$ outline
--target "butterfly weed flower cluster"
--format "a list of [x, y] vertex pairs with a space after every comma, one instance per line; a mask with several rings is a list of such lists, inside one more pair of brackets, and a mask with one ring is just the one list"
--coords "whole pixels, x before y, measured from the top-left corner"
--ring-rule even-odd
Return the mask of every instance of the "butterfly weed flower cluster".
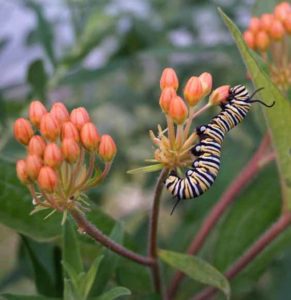
[[[161, 92], [159, 102], [161, 108], [165, 116], [167, 125], [164, 129], [161, 125], [158, 125], [158, 129], [156, 134], [150, 129], [150, 137], [155, 147], [154, 158], [148, 161], [156, 163], [148, 167], [138, 169], [130, 171], [132, 173], [142, 171], [148, 172], [163, 168], [172, 169], [179, 169], [189, 167], [193, 161], [193, 155], [190, 151], [197, 142], [198, 138], [197, 133], [190, 130], [193, 120], [204, 112], [210, 107], [214, 105], [219, 105], [221, 101], [227, 97], [229, 93], [229, 85], [222, 86], [212, 91], [212, 77], [210, 73], [205, 72], [198, 76], [192, 76], [186, 83], [183, 90], [183, 98], [178, 93], [179, 81], [175, 71], [171, 68], [165, 68], [161, 76], [160, 83]], [[201, 106], [200, 102], [209, 95], [209, 100], [207, 104]]]
[[[63, 103], [59, 102], [53, 104], [50, 111], [39, 101], [32, 101], [29, 107], [28, 119], [22, 118], [17, 119], [14, 124], [14, 135], [16, 140], [26, 147], [27, 154], [25, 158], [17, 161], [16, 168], [17, 175], [20, 181], [27, 186], [32, 196], [35, 207], [34, 212], [49, 208], [53, 209], [52, 212], [58, 211], [63, 212], [65, 217], [67, 211], [75, 209], [84, 211], [88, 209], [88, 205], [86, 199], [85, 191], [97, 185], [105, 178], [109, 171], [117, 150], [115, 143], [111, 136], [105, 134], [100, 136], [98, 131], [85, 108], [79, 107], [69, 112]], [[97, 161], [99, 161], [98, 165], [102, 165], [102, 167], [97, 167]]]
[[291, 68], [290, 55], [291, 51], [290, 47], [291, 27], [291, 4], [287, 2], [282, 2], [275, 6], [273, 13], [265, 13], [260, 16], [252, 18], [247, 29], [244, 33], [244, 39], [249, 47], [260, 54], [269, 67], [270, 73], [272, 80], [281, 90], [286, 91], [291, 85]]

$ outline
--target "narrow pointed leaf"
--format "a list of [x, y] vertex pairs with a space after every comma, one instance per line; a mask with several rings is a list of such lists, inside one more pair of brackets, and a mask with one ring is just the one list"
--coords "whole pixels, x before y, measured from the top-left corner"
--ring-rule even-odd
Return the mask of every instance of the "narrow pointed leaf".
[[130, 170], [127, 171], [128, 174], [140, 174], [154, 172], [160, 170], [164, 167], [162, 164], [155, 164], [153, 165], [147, 166], [134, 169]]
[[36, 287], [39, 293], [46, 296], [55, 296], [55, 289], [52, 278], [51, 277], [48, 271], [42, 263], [34, 251], [34, 249], [30, 244], [28, 239], [24, 237], [22, 237], [23, 242], [26, 249], [31, 260], [32, 266], [33, 266], [34, 276]]
[[112, 300], [122, 296], [132, 295], [131, 294], [130, 290], [124, 287], [116, 287], [106, 292], [100, 296], [96, 298], [93, 299], [97, 300]]
[[215, 287], [221, 290], [225, 295], [227, 299], [230, 299], [230, 294], [231, 292], [229, 283], [227, 279], [216, 269], [211, 265], [205, 261], [197, 257], [179, 253], [171, 251], [161, 250], [159, 252], [159, 256], [164, 262], [178, 270], [184, 273], [188, 276], [196, 281]]
[[98, 269], [101, 262], [103, 258], [103, 255], [101, 255], [97, 257], [92, 264], [92, 265], [86, 274], [84, 278], [84, 289], [83, 294], [85, 299], [87, 298], [91, 290], [93, 284], [95, 280]]
[[67, 220], [63, 226], [63, 261], [71, 266], [77, 274], [81, 273], [83, 270], [83, 266], [81, 257], [79, 241], [78, 240], [75, 230], [69, 220]]
[[264, 87], [260, 94], [266, 103], [270, 103], [275, 100], [276, 102], [275, 106], [270, 109], [264, 109], [265, 114], [269, 128], [270, 126], [273, 143], [277, 156], [278, 170], [279, 168], [282, 191], [285, 207], [291, 210], [291, 157], [290, 153], [291, 145], [290, 133], [291, 123], [291, 103], [281, 93], [263, 70], [257, 63], [254, 56], [245, 43], [237, 26], [225, 15], [221, 9], [218, 10], [220, 14], [231, 33], [236, 43], [241, 55], [254, 83], [257, 88]]

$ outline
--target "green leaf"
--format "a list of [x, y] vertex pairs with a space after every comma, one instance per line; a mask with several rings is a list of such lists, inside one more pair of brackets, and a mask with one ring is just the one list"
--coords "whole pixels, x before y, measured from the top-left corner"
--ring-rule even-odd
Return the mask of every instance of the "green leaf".
[[24, 237], [22, 237], [25, 247], [26, 248], [32, 263], [33, 268], [34, 272], [34, 278], [36, 287], [39, 293], [46, 296], [55, 296], [56, 294], [55, 289], [52, 278], [51, 277], [48, 271], [44, 266], [34, 251], [34, 249], [32, 245], [31, 246], [28, 239]]
[[37, 295], [21, 295], [5, 294], [1, 294], [0, 296], [0, 300], [61, 300], [61, 298], [54, 298], [48, 297]]
[[15, 172], [15, 164], [4, 161], [0, 159], [0, 167], [1, 171], [0, 176], [0, 222], [20, 233], [39, 241], [46, 241], [54, 239], [60, 236], [60, 226], [61, 218], [60, 214], [56, 214], [44, 222], [43, 218], [47, 215], [47, 211], [40, 212], [30, 217], [30, 213], [33, 208], [32, 198], [26, 187], [19, 182]]
[[[105, 247], [103, 252], [104, 258], [101, 263], [99, 269], [98, 274], [98, 278], [96, 278], [93, 288], [92, 295], [97, 295], [101, 293], [106, 287], [106, 284], [109, 280], [114, 275], [120, 256], [110, 250], [106, 248]], [[123, 242], [124, 233], [123, 228], [120, 224], [117, 223], [114, 227], [110, 235], [110, 238], [121, 245]]]
[[93, 299], [97, 300], [112, 300], [122, 296], [132, 295], [131, 294], [130, 290], [124, 287], [116, 287], [106, 292], [100, 296], [96, 298]]
[[242, 195], [237, 198], [232, 207], [221, 223], [216, 234], [218, 238], [214, 246], [214, 265], [224, 271], [254, 243], [258, 238], [279, 216], [281, 211], [280, 206], [280, 191], [278, 179], [276, 172], [275, 163], [264, 169], [259, 175], [249, 186]]
[[65, 278], [64, 281], [64, 300], [75, 300], [76, 298], [74, 292], [73, 286], [72, 285], [72, 281], [68, 279]]
[[72, 282], [70, 283], [74, 288], [78, 288], [79, 284], [79, 275], [72, 266], [68, 263], [64, 261], [62, 263], [65, 270], [69, 277], [69, 282]]
[[45, 71], [44, 65], [42, 60], [38, 59], [34, 61], [30, 64], [30, 65], [27, 72], [27, 80], [30, 85], [31, 85], [33, 93], [33, 96], [45, 100], [46, 98], [47, 75]]
[[225, 295], [227, 299], [230, 299], [230, 294], [231, 292], [229, 283], [227, 279], [215, 268], [205, 261], [197, 257], [166, 250], [159, 250], [159, 257], [166, 263], [184, 273], [193, 279], [201, 283], [207, 284], [217, 288], [221, 290]]
[[155, 164], [153, 165], [147, 166], [134, 169], [127, 171], [127, 174], [132, 174], [130, 175], [139, 174], [148, 173], [157, 171], [162, 169], [165, 166], [162, 164]]
[[88, 296], [91, 290], [97, 274], [99, 266], [104, 256], [102, 255], [101, 255], [97, 257], [92, 264], [92, 265], [88, 271], [85, 275], [83, 281], [83, 296], [85, 300]]
[[[25, 3], [28, 8], [32, 10], [36, 17], [37, 25], [36, 29], [33, 34], [34, 38], [30, 40], [39, 42], [47, 56], [52, 64], [53, 65], [55, 65], [55, 61], [54, 44], [54, 35], [53, 28], [46, 18], [44, 13], [43, 12], [44, 7], [36, 2], [31, 0], [24, 0]], [[29, 43], [29, 38], [28, 36], [27, 42]]]
[[264, 87], [264, 90], [259, 93], [267, 104], [275, 100], [276, 104], [273, 108], [264, 110], [267, 121], [267, 123], [271, 130], [273, 144], [277, 155], [277, 159], [281, 182], [282, 192], [285, 206], [291, 211], [291, 141], [290, 137], [291, 119], [290, 117], [291, 113], [291, 103], [285, 98], [271, 81], [270, 79], [257, 64], [253, 55], [243, 40], [240, 31], [224, 13], [219, 8], [219, 12], [230, 31], [235, 41], [254, 83], [257, 88]]
[[63, 261], [71, 266], [77, 274], [81, 273], [83, 270], [83, 265], [80, 250], [80, 245], [78, 239], [76, 235], [75, 230], [69, 220], [67, 220], [63, 226]]

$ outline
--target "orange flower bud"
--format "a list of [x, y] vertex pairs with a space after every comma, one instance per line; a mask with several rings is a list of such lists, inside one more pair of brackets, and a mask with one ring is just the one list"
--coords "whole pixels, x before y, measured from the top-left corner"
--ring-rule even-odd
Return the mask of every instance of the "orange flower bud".
[[38, 135], [36, 135], [32, 137], [28, 145], [28, 153], [31, 154], [37, 155], [41, 157], [42, 157], [46, 146], [46, 143], [42, 137]]
[[16, 120], [14, 124], [14, 136], [17, 141], [22, 144], [27, 145], [32, 137], [34, 133], [32, 127], [30, 123], [27, 119], [21, 118], [20, 118]]
[[39, 127], [42, 117], [47, 113], [47, 109], [46, 108], [40, 101], [36, 100], [30, 103], [29, 110], [29, 118], [31, 122], [34, 126]]
[[187, 117], [188, 113], [188, 110], [186, 105], [182, 98], [178, 96], [175, 96], [170, 103], [169, 108], [169, 113], [168, 111], [169, 116], [173, 119], [175, 123], [179, 124], [183, 124], [183, 123]]
[[212, 89], [212, 75], [210, 73], [206, 72], [203, 72], [199, 77], [202, 87], [203, 92], [203, 96], [205, 96], [209, 94]]
[[49, 166], [53, 168], [58, 168], [61, 164], [63, 160], [63, 156], [61, 151], [59, 147], [55, 143], [51, 143], [47, 145], [44, 152], [44, 164]]
[[89, 122], [90, 123], [86, 123], [82, 128], [80, 133], [81, 141], [83, 145], [86, 149], [90, 151], [94, 151], [98, 149], [98, 146], [100, 141], [100, 137], [97, 130], [96, 126], [93, 123]]
[[90, 117], [87, 111], [84, 107], [80, 107], [73, 110], [72, 111], [70, 117], [71, 122], [77, 127], [80, 131], [83, 126], [85, 124], [89, 122], [90, 122]]
[[46, 138], [51, 141], [55, 141], [58, 137], [60, 133], [60, 129], [58, 121], [55, 118], [51, 113], [47, 113], [42, 117], [40, 125], [40, 131], [42, 135]]
[[177, 90], [179, 85], [178, 79], [175, 70], [171, 68], [165, 68], [162, 73], [160, 81], [160, 86], [161, 90], [162, 90], [167, 87], [171, 87]]
[[101, 136], [101, 139], [99, 147], [99, 155], [104, 161], [109, 162], [113, 160], [116, 154], [117, 150], [116, 145], [114, 141], [110, 135], [106, 135], [106, 134]]
[[43, 164], [42, 160], [39, 156], [35, 155], [28, 155], [26, 159], [26, 167], [27, 173], [30, 179], [35, 181], [38, 176], [41, 168], [42, 168]]
[[223, 85], [214, 90], [211, 94], [209, 98], [209, 103], [212, 105], [220, 105], [220, 104], [225, 102], [227, 99], [230, 93], [230, 86], [228, 85]]
[[291, 10], [291, 6], [290, 4], [286, 2], [282, 2], [277, 5], [274, 10], [274, 14], [275, 18], [281, 21], [283, 21], [288, 18], [288, 14]]
[[256, 44], [256, 48], [261, 51], [263, 52], [266, 51], [270, 44], [270, 39], [268, 35], [265, 31], [259, 31], [256, 35], [256, 41], [255, 39]]
[[287, 17], [284, 21], [283, 23], [284, 25], [285, 30], [290, 34], [291, 34], [291, 12], [289, 12]]
[[66, 138], [62, 141], [62, 145], [61, 147], [64, 158], [66, 161], [72, 164], [76, 162], [80, 155], [80, 148], [77, 142], [72, 138]]
[[269, 32], [272, 24], [274, 20], [274, 16], [271, 14], [263, 14], [261, 17], [261, 29], [267, 32]]
[[78, 130], [75, 125], [72, 122], [68, 121], [70, 122], [66, 122], [62, 125], [61, 132], [61, 136], [62, 140], [66, 138], [72, 138], [77, 142], [79, 142], [80, 139]]
[[52, 107], [50, 112], [55, 118], [59, 123], [61, 126], [64, 122], [69, 121], [70, 118], [69, 113], [67, 109], [63, 103], [61, 102], [55, 102]]
[[252, 31], [248, 30], [244, 32], [243, 35], [244, 40], [249, 48], [254, 49], [255, 47], [255, 36]]
[[169, 109], [169, 105], [171, 101], [172, 98], [176, 96], [176, 92], [174, 88], [170, 87], [167, 87], [163, 89], [161, 93], [160, 100], [159, 102], [160, 106], [165, 113], [167, 113]]
[[38, 180], [38, 184], [41, 189], [49, 193], [53, 193], [56, 188], [58, 183], [58, 178], [56, 172], [52, 168], [48, 166], [43, 166], [45, 167], [42, 167], [39, 173]]
[[25, 184], [29, 182], [29, 178], [27, 172], [26, 164], [25, 160], [18, 160], [16, 164], [16, 168], [17, 176], [22, 183]]
[[249, 30], [253, 32], [254, 33], [258, 32], [261, 28], [261, 26], [260, 19], [257, 17], [252, 17], [249, 24]]
[[270, 28], [270, 35], [272, 39], [277, 40], [281, 40], [283, 37], [285, 33], [285, 31], [282, 23], [278, 20], [274, 20]]
[[201, 83], [199, 78], [195, 76], [192, 76], [187, 82], [184, 89], [184, 96], [189, 105], [192, 106], [196, 105], [201, 99], [203, 95], [203, 91]]

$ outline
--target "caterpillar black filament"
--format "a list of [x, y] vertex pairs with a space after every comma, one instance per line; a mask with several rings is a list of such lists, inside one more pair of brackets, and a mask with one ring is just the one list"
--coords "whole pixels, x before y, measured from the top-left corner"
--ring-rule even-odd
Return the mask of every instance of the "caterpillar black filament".
[[180, 178], [174, 170], [173, 170], [165, 181], [166, 188], [171, 192], [173, 196], [177, 198], [177, 201], [172, 211], [172, 213], [180, 200], [198, 197], [208, 190], [215, 180], [219, 171], [220, 165], [221, 147], [225, 134], [241, 122], [247, 114], [253, 102], [258, 102], [268, 107], [272, 107], [275, 104], [267, 105], [263, 102], [259, 100], [252, 100], [253, 97], [260, 89], [256, 91], [250, 96], [245, 86], [241, 85], [237, 85], [237, 86], [230, 88], [229, 95], [226, 103], [221, 105], [222, 110], [218, 115], [213, 118], [209, 124], [200, 126], [196, 130], [198, 137], [199, 135], [200, 142], [192, 148], [191, 153], [197, 157], [192, 164], [192, 168], [187, 170], [184, 178]]

